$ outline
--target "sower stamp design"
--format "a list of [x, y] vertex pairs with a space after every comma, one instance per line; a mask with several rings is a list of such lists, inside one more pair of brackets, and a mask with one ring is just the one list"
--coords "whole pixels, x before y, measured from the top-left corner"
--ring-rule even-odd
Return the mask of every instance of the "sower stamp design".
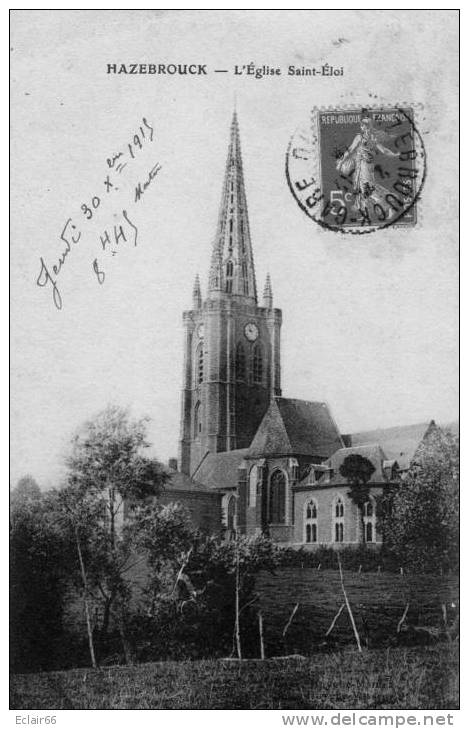
[[416, 202], [422, 190], [426, 171], [426, 156], [422, 138], [414, 122], [414, 109], [407, 107], [313, 111], [310, 127], [295, 132], [288, 148], [286, 170], [288, 183], [297, 202], [307, 215], [323, 227], [344, 233], [363, 234], [394, 225], [413, 226], [417, 221]]

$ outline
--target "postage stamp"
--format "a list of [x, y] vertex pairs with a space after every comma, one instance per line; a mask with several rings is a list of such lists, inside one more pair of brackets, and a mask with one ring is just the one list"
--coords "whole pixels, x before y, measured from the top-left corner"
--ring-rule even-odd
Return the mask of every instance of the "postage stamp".
[[287, 151], [286, 168], [287, 181], [297, 203], [308, 216], [324, 228], [343, 233], [363, 234], [391, 226], [412, 227], [417, 223], [417, 202], [422, 190], [426, 174], [426, 157], [423, 139], [416, 125], [414, 108], [407, 105], [402, 107], [356, 108], [319, 110], [313, 109], [309, 124], [293, 134]]

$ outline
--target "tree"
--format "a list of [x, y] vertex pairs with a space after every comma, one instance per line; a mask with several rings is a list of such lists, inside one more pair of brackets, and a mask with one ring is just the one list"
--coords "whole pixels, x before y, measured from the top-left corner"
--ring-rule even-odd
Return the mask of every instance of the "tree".
[[93, 596], [88, 573], [92, 574], [95, 581], [98, 575], [103, 578], [106, 571], [102, 569], [106, 562], [106, 555], [100, 548], [99, 532], [104, 512], [103, 505], [92, 498], [87, 498], [86, 492], [74, 487], [70, 484], [68, 488], [53, 492], [55, 499], [54, 504], [58, 518], [58, 523], [63, 527], [64, 539], [75, 552], [78, 562], [89, 649], [92, 666], [96, 668], [97, 664], [91, 617], [91, 604]]
[[43, 494], [31, 476], [19, 480], [17, 487], [11, 492], [10, 527], [10, 659], [12, 671], [46, 670], [60, 667], [61, 647], [64, 643], [63, 612], [67, 579], [68, 548], [51, 517], [50, 498], [48, 494]]
[[280, 549], [269, 539], [264, 536], [248, 537], [238, 534], [235, 539], [223, 543], [212, 537], [201, 542], [190, 556], [187, 572], [200, 593], [205, 615], [209, 618], [213, 637], [218, 643], [212, 646], [212, 652], [219, 651], [226, 653], [229, 649], [240, 658], [247, 652], [251, 652], [258, 643], [256, 611], [255, 575], [262, 570], [272, 570], [278, 565]]
[[28, 474], [19, 479], [15, 488], [11, 493], [11, 505], [13, 506], [17, 504], [25, 504], [28, 502], [38, 502], [41, 497], [41, 491], [36, 481], [32, 476]]
[[459, 515], [459, 446], [457, 437], [448, 431], [435, 427], [427, 435], [420, 445], [400, 486], [389, 494], [381, 519], [384, 544], [389, 555], [401, 565], [413, 571], [449, 570], [457, 564], [459, 551], [458, 519]]
[[[138, 614], [134, 615], [133, 624], [140, 657], [147, 661], [166, 659], [192, 659], [232, 655], [255, 656], [259, 655], [258, 608], [254, 576], [262, 569], [273, 569], [278, 563], [281, 549], [264, 536], [250, 538], [238, 535], [237, 540], [223, 541], [214, 536], [208, 537], [196, 533], [185, 542], [186, 551], [182, 550], [177, 558], [177, 549], [166, 564], [170, 570], [166, 572], [162, 562], [155, 574], [154, 591], [146, 590], [146, 600], [142, 601]], [[172, 510], [178, 513], [182, 507], [171, 504], [172, 509], [166, 518], [178, 521]]]
[[[81, 427], [72, 440], [71, 452], [67, 459], [68, 477], [66, 487], [60, 491], [58, 502], [63, 525], [68, 531], [69, 539], [75, 546], [86, 618], [90, 652], [93, 661], [94, 648], [89, 604], [91, 599], [98, 600], [102, 608], [102, 619], [99, 634], [101, 639], [105, 640], [112, 618], [118, 627], [127, 662], [132, 662], [132, 651], [127, 637], [126, 626], [130, 595], [130, 588], [125, 576], [131, 567], [142, 531], [148, 526], [148, 512], [156, 513], [157, 507], [154, 502], [169, 479], [169, 475], [158, 461], [145, 457], [145, 450], [149, 445], [146, 439], [146, 419], [131, 420], [128, 411], [118, 407], [109, 407]], [[138, 507], [146, 504], [146, 511]]]
[[339, 470], [341, 475], [346, 478], [350, 485], [350, 489], [348, 495], [352, 501], [358, 508], [360, 516], [360, 543], [365, 544], [364, 509], [365, 505], [369, 499], [370, 493], [369, 482], [372, 475], [376, 469], [369, 459], [358, 454], [351, 454], [346, 456]]

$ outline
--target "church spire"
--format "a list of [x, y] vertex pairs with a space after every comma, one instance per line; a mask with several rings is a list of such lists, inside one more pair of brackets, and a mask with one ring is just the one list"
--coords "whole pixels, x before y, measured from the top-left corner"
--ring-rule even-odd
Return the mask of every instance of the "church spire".
[[214, 240], [209, 278], [209, 298], [214, 298], [220, 293], [245, 297], [257, 302], [256, 284], [243, 173], [240, 140], [236, 109], [233, 115], [230, 132], [230, 140], [226, 164], [225, 176], [215, 240]]

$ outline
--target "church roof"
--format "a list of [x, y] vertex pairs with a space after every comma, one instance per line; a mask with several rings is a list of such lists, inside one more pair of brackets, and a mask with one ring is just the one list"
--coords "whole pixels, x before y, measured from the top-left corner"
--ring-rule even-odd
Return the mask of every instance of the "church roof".
[[400, 469], [405, 470], [408, 468], [417, 448], [429, 429], [436, 427], [433, 421], [404, 426], [398, 426], [357, 433], [350, 435], [351, 446], [360, 446], [368, 444], [379, 444], [383, 451], [387, 459], [397, 460]]
[[200, 482], [199, 480], [193, 480], [190, 476], [178, 471], [172, 469], [168, 469], [171, 477], [165, 488], [165, 492], [176, 491], [195, 491], [200, 492], [208, 490], [205, 484]]
[[340, 467], [347, 456], [356, 454], [368, 459], [373, 465], [375, 470], [370, 479], [370, 484], [377, 484], [386, 483], [387, 480], [383, 472], [383, 465], [386, 461], [385, 454], [378, 444], [365, 445], [338, 449], [326, 463], [333, 469], [330, 481], [327, 485], [338, 485], [347, 484], [349, 481], [340, 474]]
[[243, 465], [243, 460], [247, 454], [248, 449], [238, 449], [230, 451], [218, 453], [209, 453], [203, 461], [197, 471], [196, 475], [198, 482], [204, 483], [204, 487], [211, 490], [219, 488], [224, 488], [237, 486], [238, 482], [238, 467]]
[[315, 402], [286, 398], [275, 398], [271, 403], [256, 433], [249, 449], [249, 457], [255, 457], [269, 455], [307, 455], [327, 457], [343, 446], [343, 442], [326, 404], [322, 402]]

